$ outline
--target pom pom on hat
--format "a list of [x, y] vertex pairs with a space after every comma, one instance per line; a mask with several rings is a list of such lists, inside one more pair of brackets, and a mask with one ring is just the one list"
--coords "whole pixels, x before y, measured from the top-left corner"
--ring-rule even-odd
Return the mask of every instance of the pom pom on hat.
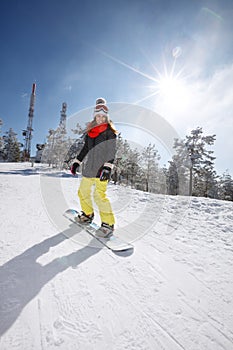
[[94, 117], [99, 114], [103, 115], [107, 117], [109, 116], [108, 111], [109, 113], [109, 110], [106, 104], [106, 100], [103, 98], [98, 98], [96, 101], [96, 105], [94, 109]]
[[96, 101], [96, 105], [102, 104], [106, 105], [106, 100], [104, 98], [100, 97], [101, 98], [97, 98]]

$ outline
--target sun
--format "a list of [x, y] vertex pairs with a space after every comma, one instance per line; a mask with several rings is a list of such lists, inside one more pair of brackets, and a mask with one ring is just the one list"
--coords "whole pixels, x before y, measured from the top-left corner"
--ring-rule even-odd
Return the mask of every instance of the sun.
[[[177, 87], [179, 91], [180, 89], [180, 83], [177, 79], [168, 77], [164, 77], [159, 80], [158, 87], [159, 93], [164, 96], [169, 98], [173, 96], [175, 94], [177, 94]], [[179, 85], [179, 89], [178, 87]]]
[[178, 56], [173, 55], [174, 59], [172, 66], [169, 70], [168, 66], [164, 63], [164, 67], [163, 72], [155, 68], [156, 77], [156, 81], [152, 87], [156, 100], [156, 104], [160, 106], [166, 106], [166, 110], [170, 109], [175, 112], [179, 112], [183, 111], [188, 108], [189, 103], [191, 99], [191, 95], [190, 88], [187, 82], [187, 77], [184, 73], [184, 68], [182, 67], [178, 71], [176, 68], [176, 61]]
[[170, 104], [172, 108], [178, 109], [183, 106], [186, 105], [189, 100], [190, 96], [189, 97], [188, 89], [184, 81], [181, 79], [171, 76], [161, 76], [158, 82], [157, 88], [158, 92], [158, 99], [160, 99], [164, 102]]
[[182, 70], [178, 71], [175, 75], [172, 68], [169, 72], [165, 65], [164, 72], [160, 72], [156, 69], [156, 78], [153, 79], [153, 84], [149, 85], [150, 90], [150, 94], [143, 99], [152, 98], [154, 99], [155, 108], [162, 108], [162, 110], [166, 109], [166, 111], [181, 112], [187, 109], [191, 100], [191, 93], [190, 86], [188, 86], [186, 77], [182, 75]]

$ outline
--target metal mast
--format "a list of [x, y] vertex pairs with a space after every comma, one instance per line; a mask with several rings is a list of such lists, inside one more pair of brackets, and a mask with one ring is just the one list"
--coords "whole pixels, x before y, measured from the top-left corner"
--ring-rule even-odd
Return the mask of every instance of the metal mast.
[[31, 149], [32, 131], [33, 131], [32, 126], [32, 124], [34, 112], [35, 99], [36, 85], [34, 82], [32, 86], [32, 91], [30, 101], [29, 111], [28, 118], [28, 122], [27, 129], [23, 131], [23, 136], [25, 136], [24, 158], [25, 160], [29, 160], [30, 159]]
[[62, 109], [60, 113], [60, 122], [59, 126], [63, 129], [65, 130], [66, 128], [66, 115], [67, 105], [64, 101], [62, 104]]

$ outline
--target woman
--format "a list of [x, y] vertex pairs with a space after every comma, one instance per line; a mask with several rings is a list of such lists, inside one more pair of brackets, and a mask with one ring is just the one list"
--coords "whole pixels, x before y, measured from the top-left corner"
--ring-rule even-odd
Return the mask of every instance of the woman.
[[114, 215], [112, 211], [111, 205], [106, 195], [108, 181], [110, 180], [111, 172], [116, 152], [116, 135], [117, 133], [112, 123], [109, 119], [108, 108], [105, 99], [99, 97], [96, 101], [96, 105], [94, 111], [94, 119], [88, 124], [84, 145], [74, 162], [71, 168], [72, 175], [75, 175], [79, 167], [86, 156], [87, 158], [82, 170], [82, 178], [78, 192], [82, 212], [76, 219], [79, 223], [86, 224], [91, 223], [94, 217], [94, 212], [92, 200], [92, 189], [94, 186], [93, 198], [99, 210], [101, 221], [101, 226], [97, 233], [100, 237], [110, 237], [113, 233], [115, 221]]

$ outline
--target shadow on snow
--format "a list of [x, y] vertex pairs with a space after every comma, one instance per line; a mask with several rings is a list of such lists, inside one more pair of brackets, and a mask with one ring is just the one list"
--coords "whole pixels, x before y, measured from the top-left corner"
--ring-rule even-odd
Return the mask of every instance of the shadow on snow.
[[57, 258], [43, 266], [36, 261], [40, 256], [48, 252], [51, 247], [53, 247], [70, 238], [78, 232], [77, 225], [71, 224], [68, 229], [35, 245], [9, 261], [0, 267], [0, 293], [1, 297], [0, 312], [0, 337], [11, 327], [27, 304], [39, 293], [43, 286], [54, 278], [58, 274], [64, 271], [70, 267], [76, 267], [83, 262], [95, 254], [96, 254], [103, 248], [94, 248], [90, 246], [92, 241], [85, 247], [68, 255]]

